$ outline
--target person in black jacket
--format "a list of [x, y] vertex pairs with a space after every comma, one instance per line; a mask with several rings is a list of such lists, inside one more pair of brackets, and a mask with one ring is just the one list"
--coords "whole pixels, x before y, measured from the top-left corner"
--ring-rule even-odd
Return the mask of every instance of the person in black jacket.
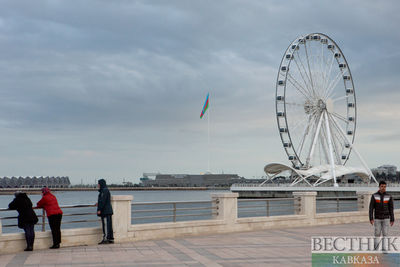
[[26, 251], [32, 251], [35, 237], [34, 226], [38, 221], [38, 219], [32, 207], [32, 203], [26, 193], [16, 192], [15, 194], [15, 198], [9, 205], [9, 209], [13, 210], [17, 210], [19, 214], [18, 219], [18, 227], [24, 229], [27, 246]]
[[394, 215], [393, 208], [394, 210], [393, 200], [392, 196], [386, 192], [386, 182], [382, 180], [379, 184], [379, 191], [372, 195], [369, 207], [369, 216], [370, 222], [374, 227], [374, 233], [376, 238], [375, 241], [375, 250], [377, 245], [377, 238], [381, 236], [388, 236], [389, 225], [393, 226], [395, 220]]
[[[99, 181], [98, 179], [98, 184], [99, 192], [97, 206], [97, 215], [101, 217], [103, 234], [103, 238], [101, 242], [98, 244], [105, 244], [114, 243], [113, 231], [112, 224], [112, 220], [113, 210], [111, 204], [111, 195], [109, 190], [107, 187], [106, 182], [104, 179], [100, 179]], [[106, 225], [108, 226], [105, 226], [105, 219], [106, 221]]]

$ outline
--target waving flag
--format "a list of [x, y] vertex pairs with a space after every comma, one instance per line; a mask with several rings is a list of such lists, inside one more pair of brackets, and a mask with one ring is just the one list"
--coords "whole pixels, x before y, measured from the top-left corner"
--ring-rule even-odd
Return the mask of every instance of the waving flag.
[[209, 101], [209, 94], [208, 92], [206, 99], [206, 100], [203, 107], [200, 117], [201, 119], [205, 114], [206, 110], [208, 109]]

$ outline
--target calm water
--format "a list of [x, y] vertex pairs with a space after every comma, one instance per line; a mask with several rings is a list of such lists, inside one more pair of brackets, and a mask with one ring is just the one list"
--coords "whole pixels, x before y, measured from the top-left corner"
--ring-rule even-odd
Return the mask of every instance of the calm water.
[[[111, 195], [132, 195], [134, 199], [132, 203], [145, 202], [183, 201], [211, 201], [211, 193], [231, 192], [228, 190], [223, 191], [211, 190], [187, 191], [167, 191], [111, 191]], [[95, 214], [87, 215], [72, 216], [71, 214], [82, 213], [96, 213], [96, 207], [87, 208], [63, 209], [63, 221], [62, 229], [81, 227], [95, 227], [99, 226], [99, 222], [80, 223], [68, 223], [66, 222], [77, 220], [97, 220], [98, 218]], [[98, 191], [79, 192], [75, 191], [73, 192], [53, 192], [58, 200], [60, 206], [86, 204], [95, 204], [97, 201]], [[172, 212], [164, 211], [139, 214], [134, 210], [152, 209], [156, 210], [167, 209], [172, 209], [172, 205], [161, 204], [149, 206], [138, 206], [134, 205], [132, 208], [132, 224], [155, 222], [171, 221], [171, 218], [155, 218], [147, 219], [142, 217], [149, 216], [158, 216], [171, 215]], [[0, 195], [0, 208], [7, 208], [9, 203], [14, 199], [14, 195]], [[183, 208], [210, 207], [210, 204], [205, 203], [203, 204], [186, 204], [186, 206], [179, 205]], [[207, 219], [211, 218], [211, 215], [205, 216], [198, 216], [179, 218], [177, 220]], [[18, 232], [24, 232], [16, 227], [3, 227], [3, 233]], [[17, 211], [0, 212], [0, 217], [6, 217], [17, 216]], [[40, 199], [42, 195], [28, 195], [35, 206]], [[197, 211], [186, 211], [178, 212], [177, 215], [188, 214], [201, 214], [201, 210]], [[10, 220], [2, 220], [2, 225], [16, 224], [16, 219]], [[35, 230], [40, 232], [41, 226], [36, 225]], [[35, 210], [37, 215], [41, 215], [41, 210]], [[39, 217], [39, 222], [42, 220]], [[45, 228], [48, 229], [48, 224]]]

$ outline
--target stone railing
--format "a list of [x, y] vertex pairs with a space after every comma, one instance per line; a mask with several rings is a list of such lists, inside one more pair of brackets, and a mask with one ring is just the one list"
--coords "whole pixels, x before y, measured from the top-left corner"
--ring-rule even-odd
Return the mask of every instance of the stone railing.
[[[238, 193], [224, 193], [212, 194], [212, 202], [218, 212], [209, 220], [137, 224], [131, 225], [131, 207], [133, 196], [121, 195], [112, 196], [112, 205], [114, 210], [113, 223], [115, 242], [127, 242], [188, 236], [259, 230], [268, 229], [287, 228], [334, 224], [368, 222], [368, 211], [369, 203], [372, 192], [357, 192], [357, 199], [358, 211], [346, 212], [316, 213], [316, 192], [293, 192], [294, 200], [295, 214], [269, 217], [254, 217], [238, 218]], [[62, 246], [94, 245], [102, 239], [102, 233], [100, 228], [79, 228], [62, 230]], [[25, 247], [25, 238], [23, 233], [1, 234], [1, 220], [0, 222], [0, 254], [22, 251]], [[34, 249], [45, 249], [51, 245], [51, 231], [36, 232]], [[395, 215], [400, 215], [400, 210], [396, 210]]]

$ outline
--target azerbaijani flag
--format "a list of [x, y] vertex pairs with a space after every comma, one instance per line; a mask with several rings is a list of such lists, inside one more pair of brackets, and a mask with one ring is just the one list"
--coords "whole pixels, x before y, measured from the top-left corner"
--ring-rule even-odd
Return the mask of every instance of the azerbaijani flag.
[[208, 92], [206, 99], [206, 100], [203, 107], [200, 117], [201, 119], [205, 114], [206, 110], [208, 109], [209, 103], [209, 94]]

